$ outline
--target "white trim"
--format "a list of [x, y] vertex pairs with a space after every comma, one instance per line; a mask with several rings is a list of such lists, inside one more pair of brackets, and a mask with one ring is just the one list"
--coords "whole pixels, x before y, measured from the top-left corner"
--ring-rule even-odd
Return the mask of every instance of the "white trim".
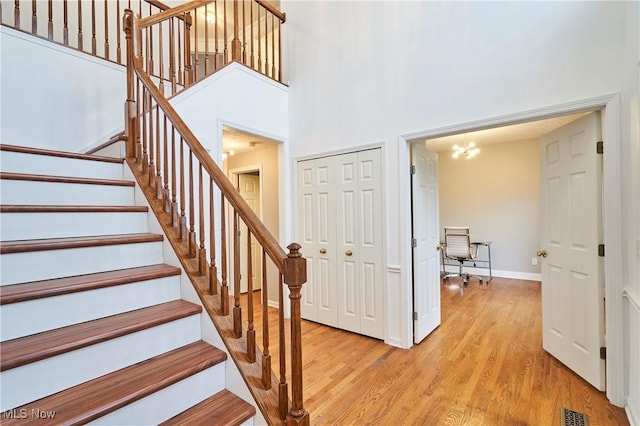
[[626, 289], [624, 289], [623, 292], [623, 297], [629, 300], [629, 302], [639, 313], [640, 311], [640, 299], [632, 293]]
[[[343, 148], [327, 151], [319, 152], [312, 154], [307, 154], [295, 157], [294, 160], [295, 163], [302, 161], [320, 158], [322, 158], [340, 155], [362, 151], [381, 148], [382, 149], [383, 159], [384, 161], [384, 142], [376, 142], [378, 143], [373, 143], [361, 145], [353, 147]], [[383, 168], [384, 166], [387, 164], [383, 164]]]
[[[604, 118], [603, 137], [605, 143], [604, 166], [604, 190], [603, 207], [604, 241], [607, 248], [607, 255], [604, 259], [604, 267], [607, 321], [606, 325], [607, 349], [606, 378], [607, 396], [612, 404], [621, 407], [625, 405], [624, 388], [624, 327], [622, 303], [622, 292], [623, 274], [622, 261], [624, 253], [622, 242], [622, 211], [621, 196], [622, 190], [620, 124], [621, 119], [620, 94], [616, 93], [500, 116], [493, 117], [405, 134], [399, 137], [400, 142], [404, 139], [405, 143], [399, 143], [399, 171], [409, 164], [408, 159], [409, 144], [419, 139], [426, 139], [543, 119], [580, 112], [601, 110]], [[411, 295], [412, 275], [407, 253], [410, 253], [409, 241], [411, 233], [411, 220], [407, 213], [411, 202], [410, 194], [406, 191], [400, 193], [400, 205], [405, 207], [405, 215], [401, 219], [400, 228], [407, 242], [401, 246], [401, 254], [408, 274], [401, 291], [407, 299]], [[409, 187], [408, 173], [400, 173], [400, 187]], [[409, 317], [410, 307], [406, 307], [404, 318]], [[401, 319], [406, 323], [406, 318]]]
[[[492, 268], [492, 276], [495, 278], [502, 278], [523, 280], [536, 281], [541, 281], [541, 273], [532, 273], [513, 271], [496, 270]], [[465, 267], [463, 269], [463, 273], [468, 273], [473, 276], [481, 276], [486, 283], [486, 279], [489, 275], [488, 269], [483, 268]], [[454, 265], [445, 265], [445, 272], [458, 273], [458, 267]]]
[[627, 404], [625, 407], [625, 411], [630, 425], [640, 425], [640, 413], [635, 413], [632, 409], [632, 407]]

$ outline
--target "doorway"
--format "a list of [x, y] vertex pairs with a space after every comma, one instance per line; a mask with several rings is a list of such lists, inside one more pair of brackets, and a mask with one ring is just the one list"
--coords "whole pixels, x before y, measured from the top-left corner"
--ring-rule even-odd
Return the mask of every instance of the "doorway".
[[[603, 132], [606, 146], [610, 147], [610, 155], [604, 157], [604, 168], [613, 173], [605, 175], [603, 185], [606, 189], [603, 202], [604, 215], [605, 241], [619, 241], [620, 229], [616, 223], [620, 217], [619, 199], [620, 179], [617, 165], [620, 160], [617, 152], [619, 124], [617, 120], [619, 113], [617, 102], [618, 96], [614, 95], [572, 104], [487, 120], [482, 122], [468, 123], [454, 127], [438, 129], [402, 136], [407, 143], [404, 155], [405, 161], [409, 162], [409, 147], [411, 142], [447, 136], [484, 129], [557, 117], [562, 114], [582, 113], [601, 109], [603, 116]], [[612, 360], [611, 353], [615, 354], [614, 358], [620, 361], [622, 354], [622, 337], [619, 332], [622, 319], [619, 314], [609, 315], [613, 305], [619, 309], [620, 302], [616, 296], [620, 281], [616, 280], [621, 270], [616, 259], [609, 257], [609, 251], [604, 261], [607, 285], [605, 290], [608, 316], [606, 325], [608, 346], [608, 359]], [[620, 365], [614, 362], [607, 362], [607, 395], [614, 404], [620, 404], [623, 385], [623, 377]], [[413, 222], [408, 215], [404, 229], [410, 235]], [[619, 256], [621, 247], [615, 244], [609, 245]], [[408, 184], [411, 177], [407, 175], [403, 180]], [[411, 253], [411, 248], [407, 245], [407, 253]], [[411, 261], [410, 256], [406, 256], [407, 262]], [[411, 203], [410, 196], [407, 205]]]

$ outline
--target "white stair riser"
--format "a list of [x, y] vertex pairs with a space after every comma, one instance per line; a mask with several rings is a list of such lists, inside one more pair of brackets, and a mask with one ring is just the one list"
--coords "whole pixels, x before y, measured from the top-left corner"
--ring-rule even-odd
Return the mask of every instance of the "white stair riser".
[[1, 267], [0, 278], [1, 285], [5, 285], [71, 276], [87, 274], [163, 263], [162, 242], [146, 242], [148, 243], [125, 244], [56, 250], [6, 254], [0, 256], [0, 263]]
[[178, 414], [225, 388], [225, 363], [220, 363], [161, 390], [98, 419], [88, 424], [99, 425], [123, 425], [127, 424], [144, 425], [153, 425], [158, 424]]
[[123, 368], [196, 341], [200, 339], [200, 315], [193, 316], [127, 335], [19, 367], [0, 373], [0, 388], [2, 396], [0, 411], [5, 411]]
[[168, 277], [116, 286], [15, 303], [2, 306], [0, 313], [1, 325], [1, 341], [8, 340], [113, 315], [179, 299], [180, 295], [180, 285], [179, 276]]
[[0, 151], [0, 167], [4, 172], [8, 172], [71, 177], [87, 177], [105, 179], [122, 179], [123, 171], [123, 164], [113, 163], [101, 161], [96, 161], [58, 157], [4, 151]]
[[142, 233], [148, 232], [147, 212], [50, 212], [41, 212], [39, 213], [4, 213], [0, 215], [2, 226], [0, 230], [0, 241], [6, 241], [57, 238], [91, 236]]
[[0, 196], [3, 204], [32, 205], [134, 205], [134, 188], [127, 186], [86, 184], [13, 180], [2, 180], [0, 188]]
[[97, 155], [116, 158], [125, 158], [126, 154], [126, 144], [123, 140], [112, 144], [95, 152], [94, 154]]

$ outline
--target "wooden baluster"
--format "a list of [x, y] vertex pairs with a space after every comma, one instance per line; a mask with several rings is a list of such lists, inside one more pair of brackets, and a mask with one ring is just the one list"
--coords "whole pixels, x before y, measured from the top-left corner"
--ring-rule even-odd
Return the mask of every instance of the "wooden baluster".
[[92, 21], [91, 19], [92, 25], [92, 55], [96, 55], [97, 46], [96, 35], [96, 15], [95, 4], [95, 0], [91, 0]]
[[242, 331], [240, 297], [240, 286], [241, 288], [240, 279], [241, 279], [240, 272], [240, 241], [238, 221], [238, 213], [234, 210], [233, 215], [234, 219], [233, 228], [233, 246], [234, 282], [234, 298], [233, 321], [234, 333], [235, 337], [240, 338], [242, 335]]
[[164, 154], [163, 152], [164, 163], [163, 161], [164, 171], [163, 169], [164, 187], [162, 197], [164, 208], [165, 213], [171, 214], [171, 205], [169, 183], [168, 181], [169, 177], [169, 162], [168, 139], [168, 120], [166, 115], [164, 115], [164, 127], [163, 148]]
[[247, 341], [247, 361], [251, 363], [255, 362], [256, 358], [256, 348], [254, 322], [253, 283], [252, 252], [251, 244], [252, 242], [251, 233], [247, 226], [247, 293], [248, 297], [247, 310], [248, 325], [246, 341]]
[[253, 18], [254, 4], [253, 2], [250, 2], [250, 20], [251, 24], [250, 29], [250, 67], [254, 69], [255, 69], [254, 47], [254, 26], [253, 22], [254, 22]]
[[162, 174], [161, 172], [162, 168], [162, 164], [161, 147], [162, 149], [161, 138], [160, 111], [159, 105], [156, 104], [156, 118], [155, 122], [156, 126], [156, 135], [155, 139], [156, 143], [155, 148], [156, 155], [155, 156], [156, 167], [153, 178], [154, 180], [154, 186], [156, 190], [156, 199], [161, 200], [163, 195]]
[[228, 40], [227, 33], [227, 13], [226, 8], [227, 0], [223, 0], [223, 34], [224, 50], [223, 48], [224, 62], [225, 64], [229, 62], [228, 60], [228, 56], [227, 41]]
[[193, 163], [193, 154], [190, 148], [189, 151], [189, 190], [188, 194], [189, 200], [189, 230], [188, 253], [189, 257], [194, 258], [196, 257], [196, 247], [195, 220], [194, 193]]
[[[149, 27], [147, 30], [148, 40], [148, 48], [147, 52], [148, 58], [148, 68], [147, 72], [150, 76], [154, 76], [154, 57], [153, 44], [154, 46], [153, 39], [153, 28]], [[152, 14], [152, 6], [153, 5], [149, 4], [149, 16], [153, 15]]]
[[169, 21], [169, 70], [171, 86], [171, 95], [175, 94], [177, 90], [176, 81], [175, 55], [175, 34], [174, 27], [175, 17]]
[[148, 150], [149, 156], [148, 179], [148, 185], [154, 189], [156, 188], [155, 173], [155, 152], [154, 129], [154, 125], [155, 123], [153, 119], [154, 116], [153, 111], [154, 113], [153, 99], [150, 92], [148, 93], [149, 101], [148, 105], [149, 109], [147, 113], [149, 116], [149, 124], [148, 135], [149, 145]]
[[278, 388], [279, 410], [280, 418], [285, 420], [288, 412], [288, 384], [286, 380], [286, 346], [285, 323], [284, 314], [285, 310], [284, 299], [284, 295], [283, 274], [279, 273], [279, 307], [278, 311], [279, 343], [279, 370], [280, 374]]
[[175, 128], [172, 124], [171, 159], [171, 215], [171, 226], [175, 228], [179, 227], [178, 214], [179, 216], [177, 199], [176, 195], [177, 193], [176, 170], [177, 170], [176, 163], [176, 152], [175, 143], [176, 135]]
[[210, 255], [209, 278], [210, 295], [214, 295], [217, 294], [217, 276], [216, 257], [215, 220], [214, 190], [214, 183], [209, 177], [209, 195], [210, 217], [209, 219], [210, 223]]
[[272, 374], [271, 369], [271, 357], [269, 349], [269, 322], [268, 299], [267, 267], [266, 252], [263, 247], [262, 254], [262, 284], [261, 288], [262, 304], [262, 325], [263, 345], [262, 368], [262, 382], [265, 389], [271, 389], [271, 378]]
[[184, 141], [181, 135], [180, 142], [180, 205], [180, 237], [182, 241], [187, 241], [188, 236], [187, 231], [187, 226], [185, 212], [185, 172], [184, 149]]
[[[136, 76], [136, 92], [135, 101], [136, 117], [134, 129], [136, 139], [135, 140], [136, 147], [135, 148], [136, 161], [139, 166], [142, 162], [142, 151], [141, 128], [140, 130], [143, 104], [141, 95], [141, 84], [140, 80]], [[131, 72], [133, 76], [133, 67], [131, 67]]]
[[284, 278], [290, 292], [289, 296], [291, 309], [291, 316], [290, 320], [291, 328], [291, 376], [292, 406], [287, 415], [287, 424], [305, 425], [309, 425], [309, 415], [305, 410], [303, 404], [302, 357], [301, 324], [301, 316], [300, 305], [302, 285], [306, 282], [306, 260], [301, 255], [299, 251], [301, 247], [298, 243], [293, 243], [288, 246], [289, 252], [284, 262]]
[[37, 35], [37, 2], [36, 0], [32, 0], [32, 34]]
[[141, 170], [143, 174], [148, 172], [148, 163], [149, 159], [148, 155], [148, 140], [147, 136], [148, 128], [148, 113], [149, 107], [148, 102], [147, 89], [143, 87], [142, 92], [143, 99], [142, 112], [142, 159]]
[[109, 2], [108, 1], [104, 1], [104, 5], [105, 35], [104, 54], [104, 58], [108, 60], [109, 60], [110, 56], [109, 37], [109, 27], [108, 10], [108, 6]]
[[278, 75], [277, 80], [282, 83], [282, 38], [281, 23], [279, 20], [278, 25]]
[[[69, 41], [68, 17], [68, 0], [64, 0], [63, 3], [63, 44], [68, 47]], [[118, 19], [118, 26], [120, 21]]]
[[185, 87], [190, 86], [194, 81], [192, 72], [191, 59], [190, 45], [191, 33], [191, 14], [187, 13], [184, 17], [185, 34], [184, 37], [184, 64], [185, 74], [184, 83]]
[[227, 262], [227, 239], [226, 220], [224, 195], [221, 193], [220, 210], [221, 208], [220, 218], [221, 224], [220, 228], [221, 242], [221, 294], [220, 298], [221, 302], [221, 313], [225, 316], [229, 315], [229, 292], [227, 278], [228, 263]]
[[165, 79], [164, 74], [164, 55], [165, 53], [163, 45], [163, 30], [164, 22], [158, 23], [159, 41], [159, 50], [158, 54], [159, 58], [159, 75], [160, 77], [159, 88], [162, 94], [165, 95], [164, 83]]
[[275, 79], [275, 50], [275, 24], [274, 15], [272, 15], [272, 64], [271, 77]]
[[[181, 36], [182, 32], [180, 29], [180, 21], [178, 21], [177, 41], [178, 49], [177, 55], [178, 63], [177, 80], [177, 84], [181, 85], [186, 84], [184, 77], [184, 71], [182, 67], [182, 60], [183, 56], [182, 55], [183, 47], [182, 38]], [[184, 29], [184, 20], [182, 23]]]
[[[262, 44], [261, 35], [260, 16], [260, 12], [261, 8], [259, 6], [257, 9], [257, 26], [258, 32], [257, 32], [258, 54], [258, 61], [257, 70], [258, 72], [262, 72], [262, 60], [261, 56]], [[265, 11], [265, 15], [266, 17], [266, 13]]]
[[269, 59], [268, 38], [268, 13], [265, 9], [265, 26], [264, 31], [265, 31], [264, 35], [265, 41], [265, 62], [264, 75], [268, 75], [269, 69]]
[[54, 29], [53, 24], [53, 5], [52, 0], [48, 0], [48, 40], [53, 40], [53, 33]]
[[208, 266], [206, 257], [205, 238], [205, 218], [204, 207], [203, 168], [201, 163], [199, 163], [199, 237], [199, 250], [198, 254], [199, 266], [199, 272], [201, 276], [205, 276], [207, 274]]
[[14, 27], [19, 30], [21, 28], [20, 19], [20, 0], [15, 0], [14, 9]]
[[[137, 131], [137, 123], [139, 115], [134, 90], [135, 81], [134, 80], [134, 56], [133, 33], [133, 13], [127, 9], [123, 18], [123, 24], [126, 36], [127, 58], [126, 70], [127, 80], [127, 96], [125, 104], [125, 111], [126, 117], [125, 128], [125, 132], [127, 136], [127, 145], [126, 154], [128, 158], [137, 157], [136, 149]], [[67, 5], [65, 0], [65, 26], [66, 28]]]
[[209, 24], [208, 4], [205, 4], [204, 8], [205, 12], [205, 18], [204, 22], [205, 28], [205, 33], [204, 37], [205, 37], [204, 68], [204, 76], [207, 76], [209, 73], [209, 30], [210, 22]]
[[120, 0], [116, 0], [116, 21], [117, 25], [116, 32], [116, 39], [117, 43], [116, 50], [116, 61], [117, 63], [121, 63], [121, 34], [120, 19], [118, 19], [118, 17], [120, 13]]
[[194, 83], [201, 79], [199, 70], [200, 68], [200, 62], [198, 54], [199, 50], [198, 22], [197, 14], [194, 10], [194, 16], [196, 17], [193, 24], [194, 40], [194, 52], [193, 56], [194, 66]]
[[238, 0], [234, 0], [234, 36], [231, 47], [232, 49], [232, 61], [241, 61], [241, 43], [239, 39], [239, 27], [238, 4]]
[[242, 40], [241, 49], [242, 51], [241, 56], [241, 60], [243, 64], [246, 64], [247, 55], [246, 54], [246, 45], [247, 47], [246, 38], [246, 24], [245, 17], [246, 19], [245, 3], [247, 3], [243, 1], [242, 6]]
[[217, 0], [214, 3], [214, 15], [215, 19], [214, 32], [214, 41], [215, 47], [214, 64], [215, 70], [219, 69], [225, 63], [219, 63], [219, 46], [218, 27], [217, 23], [219, 18], [218, 17]]
[[83, 42], [82, 21], [83, 23], [82, 14], [82, 4], [83, 0], [78, 0], [78, 44], [77, 48], [81, 51], [83, 51]]

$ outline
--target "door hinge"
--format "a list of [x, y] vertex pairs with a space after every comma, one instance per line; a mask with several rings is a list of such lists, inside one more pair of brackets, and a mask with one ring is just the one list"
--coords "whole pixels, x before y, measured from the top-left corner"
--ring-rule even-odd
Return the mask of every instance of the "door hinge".
[[596, 145], [596, 150], [597, 154], [603, 154], [603, 141], [598, 141]]
[[412, 248], [416, 248], [417, 246], [417, 241], [414, 237], [411, 241]]
[[418, 320], [418, 316], [417, 312], [413, 312], [413, 320]]
[[605, 255], [605, 245], [603, 244], [599, 244], [598, 247], [598, 256], [600, 257], [604, 257]]
[[600, 359], [602, 360], [606, 360], [606, 347], [600, 347]]
[[415, 165], [411, 165], [410, 168], [410, 174], [412, 175], [416, 174], [416, 167]]

